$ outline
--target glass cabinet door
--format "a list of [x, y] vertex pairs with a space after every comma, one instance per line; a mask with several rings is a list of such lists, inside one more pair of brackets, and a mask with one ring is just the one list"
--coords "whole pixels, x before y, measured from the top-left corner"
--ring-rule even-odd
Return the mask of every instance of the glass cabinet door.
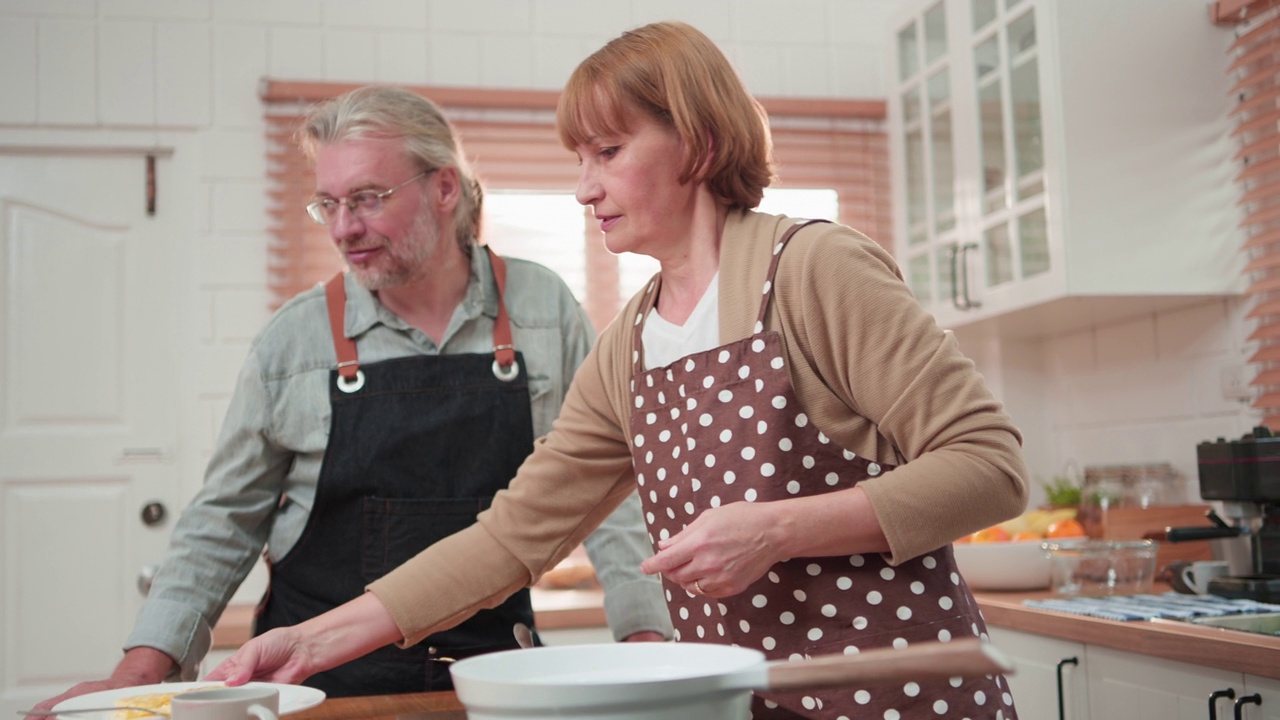
[[897, 32], [898, 86], [896, 94], [901, 108], [906, 257], [904, 263], [908, 284], [921, 303], [949, 302], [951, 287], [949, 252], [956, 242], [957, 210], [953, 94], [949, 54], [946, 0], [937, 0]]
[[1051, 268], [1044, 198], [1045, 190], [1038, 52], [1034, 3], [1017, 0], [972, 0], [973, 52], [977, 144], [980, 167], [982, 243], [985, 289], [995, 288], [1047, 272]]

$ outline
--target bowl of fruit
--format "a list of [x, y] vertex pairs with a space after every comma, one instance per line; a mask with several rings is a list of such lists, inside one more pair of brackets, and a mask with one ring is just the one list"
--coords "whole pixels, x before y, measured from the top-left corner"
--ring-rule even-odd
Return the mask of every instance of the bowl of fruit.
[[1011, 520], [981, 530], [957, 540], [953, 546], [958, 569], [972, 590], [1016, 591], [1043, 590], [1050, 587], [1051, 563], [1046, 543], [1071, 538], [1084, 538], [1085, 532], [1077, 518], [1075, 508], [1033, 510]]

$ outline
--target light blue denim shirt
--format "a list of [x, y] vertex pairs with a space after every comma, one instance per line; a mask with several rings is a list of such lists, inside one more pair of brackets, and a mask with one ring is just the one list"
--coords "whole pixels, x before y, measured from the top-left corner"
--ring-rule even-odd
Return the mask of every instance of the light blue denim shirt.
[[[313, 503], [330, 427], [329, 379], [336, 362], [322, 286], [300, 293], [278, 310], [255, 339], [243, 366], [201, 490], [176, 523], [168, 552], [124, 649], [143, 646], [159, 649], [179, 661], [181, 679], [192, 680], [211, 643], [211, 628], [263, 549], [273, 563], [286, 555], [301, 535]], [[509, 258], [506, 303], [512, 324], [514, 345], [523, 355], [528, 371], [535, 437], [548, 433], [575, 372], [594, 342], [594, 332], [584, 312], [558, 275], [535, 263]], [[492, 352], [497, 295], [487, 252], [473, 251], [470, 283], [439, 344], [389, 311], [348, 275], [346, 283], [345, 335], [355, 338], [361, 364], [414, 355]], [[634, 493], [585, 543], [605, 591], [605, 611], [615, 639], [646, 629], [671, 636], [671, 626], [659, 580], [642, 574], [638, 564], [652, 553]]]

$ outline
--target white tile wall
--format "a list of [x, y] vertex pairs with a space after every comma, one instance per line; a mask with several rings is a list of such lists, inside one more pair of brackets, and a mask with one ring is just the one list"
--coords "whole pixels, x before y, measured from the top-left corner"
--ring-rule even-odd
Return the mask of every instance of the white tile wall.
[[211, 27], [206, 23], [161, 22], [156, 25], [156, 121], [160, 126], [198, 128], [210, 126], [212, 120], [212, 78]]
[[37, 120], [38, 75], [37, 68], [37, 20], [8, 16], [0, 25], [0, 68], [7, 68], [6, 72], [0, 72], [0, 96], [5, 100], [0, 105], [0, 124], [23, 125], [34, 124]]
[[323, 33], [323, 77], [327, 80], [342, 82], [358, 82], [364, 79], [376, 78], [375, 45], [377, 33], [373, 30], [349, 28], [328, 28]]
[[94, 125], [97, 121], [97, 91], [95, 66], [97, 61], [97, 26], [93, 21], [85, 19], [56, 19], [52, 18], [39, 21], [37, 38], [38, 44], [37, 84], [38, 96], [38, 120], [41, 125]]
[[[1210, 301], [1188, 308], [1042, 340], [1041, 361], [1029, 355], [1018, 358], [1007, 353], [1000, 358], [1001, 389], [1015, 420], [1026, 430], [1037, 427], [1038, 433], [1027, 433], [1028, 458], [1034, 474], [1044, 480], [1062, 472], [1070, 461], [1080, 466], [1169, 462], [1187, 479], [1184, 500], [1197, 499], [1196, 443], [1220, 437], [1237, 437], [1252, 427], [1259, 417], [1243, 400], [1225, 398], [1221, 388], [1222, 369], [1243, 364], [1247, 356], [1243, 330], [1246, 302], [1236, 299]], [[979, 367], [994, 361], [991, 357], [976, 356]], [[1009, 382], [1010, 372], [1025, 373], [1022, 378]]]
[[98, 36], [100, 44], [97, 71], [98, 92], [100, 100], [100, 120], [107, 125], [146, 126], [155, 123], [155, 25], [149, 21], [112, 21], [104, 21], [99, 28]]
[[324, 32], [318, 27], [287, 27], [272, 27], [268, 31], [268, 73], [271, 77], [287, 80], [313, 76], [318, 68], [324, 67]]
[[213, 18], [219, 22], [235, 22], [258, 25], [318, 25], [321, 21], [322, 13], [320, 0], [218, 0], [213, 5]]
[[375, 49], [375, 79], [379, 82], [399, 84], [427, 84], [428, 54], [427, 45], [421, 32], [413, 32], [384, 32], [379, 34]]
[[110, 18], [128, 18], [204, 20], [210, 18], [210, 6], [213, 0], [98, 0], [98, 12], [101, 17]]
[[378, 2], [353, 2], [349, 0], [322, 0], [322, 17], [325, 25], [334, 26], [392, 29], [415, 29], [424, 30], [428, 28], [426, 3], [422, 0], [378, 0]]

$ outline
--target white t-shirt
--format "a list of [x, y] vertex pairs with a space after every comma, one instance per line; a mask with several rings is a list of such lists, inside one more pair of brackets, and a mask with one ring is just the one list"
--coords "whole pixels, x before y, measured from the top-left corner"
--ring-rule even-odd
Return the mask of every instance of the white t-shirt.
[[717, 271], [684, 325], [676, 325], [662, 318], [654, 307], [646, 318], [641, 339], [643, 345], [646, 370], [666, 366], [685, 356], [720, 346], [718, 316], [718, 283], [719, 275]]

